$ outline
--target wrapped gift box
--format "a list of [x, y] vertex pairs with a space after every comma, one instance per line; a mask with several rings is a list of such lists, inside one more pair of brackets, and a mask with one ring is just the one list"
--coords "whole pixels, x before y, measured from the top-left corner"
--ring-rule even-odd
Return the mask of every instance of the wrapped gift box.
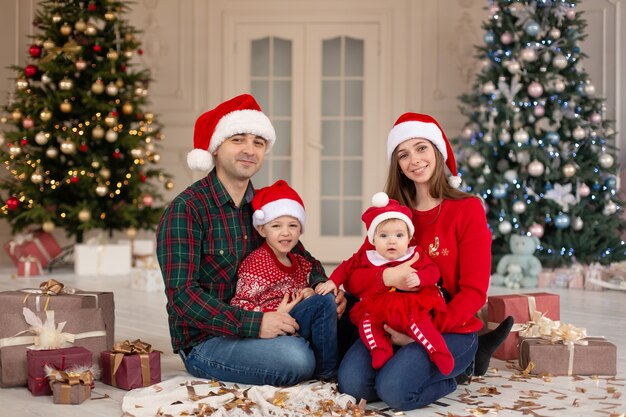
[[575, 264], [569, 267], [550, 269], [543, 269], [540, 273], [538, 279], [538, 287], [543, 288], [561, 288], [584, 289], [584, 276], [585, 272], [583, 266], [579, 264]]
[[[35, 338], [29, 334], [16, 335], [29, 329], [30, 325], [26, 323], [20, 307], [20, 313], [7, 313], [0, 315], [0, 387], [27, 386], [28, 376], [26, 358], [26, 349], [34, 344]], [[99, 353], [107, 349], [105, 326], [101, 308], [62, 310], [54, 311], [54, 319], [56, 323], [66, 322], [63, 332], [75, 335], [74, 346], [81, 346], [92, 352], [93, 361], [97, 363]], [[47, 316], [53, 312], [49, 310], [45, 312], [34, 313], [44, 322]]]
[[44, 367], [47, 365], [57, 370], [62, 371], [75, 366], [91, 367], [93, 363], [93, 353], [83, 347], [77, 346], [67, 348], [44, 350], [38, 350], [26, 349], [26, 358], [28, 370], [28, 387], [33, 396], [51, 395], [52, 393]]
[[90, 397], [91, 389], [91, 385], [81, 383], [74, 385], [72, 385], [65, 383], [56, 382], [52, 384], [53, 403], [58, 404], [80, 404]]
[[160, 292], [164, 291], [164, 283], [160, 268], [133, 268], [133, 272], [131, 278], [131, 288], [147, 292]]
[[[51, 280], [42, 283], [41, 288], [28, 288], [20, 290], [0, 292], [0, 321], [5, 321], [4, 314], [21, 314], [23, 307], [27, 307], [36, 312], [48, 310], [72, 310], [84, 308], [101, 308], [105, 324], [105, 329], [107, 333], [105, 350], [112, 348], [115, 338], [115, 309], [113, 292], [85, 291], [64, 288], [56, 295], [51, 291], [47, 289], [51, 287], [55, 281]], [[68, 291], [71, 293], [62, 293]]]
[[[560, 319], [560, 300], [558, 295], [547, 293], [532, 293], [528, 294], [517, 294], [490, 296], [488, 298], [488, 319], [489, 327], [492, 328], [496, 326], [508, 316], [513, 316], [517, 328], [530, 320], [533, 312], [533, 307], [538, 312], [545, 314], [545, 316], [555, 321]], [[511, 331], [508, 337], [496, 351], [493, 356], [496, 358], [504, 360], [517, 359], [519, 355], [519, 334], [515, 331]]]
[[575, 344], [571, 348], [561, 343], [553, 343], [548, 340], [537, 338], [522, 338], [520, 342], [520, 350], [519, 363], [522, 369], [526, 368], [531, 361], [534, 365], [531, 374], [550, 374], [555, 376], [572, 375], [616, 375], [616, 357], [617, 349], [615, 345], [602, 338], [589, 337], [582, 340], [587, 341], [587, 345]]
[[129, 244], [104, 244], [100, 245], [82, 244], [76, 244], [74, 248], [75, 259], [74, 270], [77, 275], [86, 275], [97, 276], [102, 275], [106, 276], [125, 275], [130, 274], [131, 270], [131, 249]]
[[44, 269], [49, 262], [62, 252], [62, 249], [51, 234], [41, 231], [19, 234], [14, 236], [12, 240], [3, 245], [5, 250], [16, 265], [18, 265], [19, 259], [22, 257], [32, 256], [39, 260]]
[[21, 257], [17, 264], [17, 275], [21, 277], [32, 277], [41, 275], [43, 272], [43, 268], [39, 260], [31, 255], [26, 257]]
[[[139, 343], [149, 347], [145, 353], [135, 353], [125, 354], [121, 352], [134, 352], [133, 347], [118, 349], [116, 348], [112, 351], [101, 352], [100, 358], [102, 370], [102, 382], [115, 387], [127, 390], [149, 386], [161, 382], [161, 374], [160, 351], [151, 351], [149, 346], [138, 340], [131, 344]], [[126, 340], [125, 344], [128, 347], [129, 343]]]

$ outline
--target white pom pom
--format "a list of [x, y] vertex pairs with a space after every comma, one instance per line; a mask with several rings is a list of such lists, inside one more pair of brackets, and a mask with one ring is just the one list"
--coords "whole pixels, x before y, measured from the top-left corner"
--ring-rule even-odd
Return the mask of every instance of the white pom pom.
[[213, 159], [212, 155], [208, 151], [200, 149], [194, 149], [188, 153], [187, 157], [187, 161], [188, 165], [192, 170], [205, 171], [209, 170], [213, 168]]
[[460, 177], [458, 176], [451, 176], [449, 177], [448, 178], [448, 182], [451, 187], [457, 189], [461, 186], [462, 181]]
[[385, 207], [389, 203], [389, 199], [388, 195], [384, 192], [379, 192], [375, 194], [374, 195], [371, 201], [373, 206], [378, 207]]
[[256, 210], [253, 214], [254, 219], [255, 219], [258, 221], [263, 221], [265, 217], [265, 215], [263, 211], [261, 210]]

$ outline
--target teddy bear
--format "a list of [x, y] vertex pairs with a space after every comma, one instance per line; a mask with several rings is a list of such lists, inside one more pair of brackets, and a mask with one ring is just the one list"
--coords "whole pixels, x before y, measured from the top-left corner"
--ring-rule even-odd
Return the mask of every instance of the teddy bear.
[[515, 289], [520, 288], [529, 288], [536, 287], [538, 282], [538, 277], [541, 270], [542, 266], [538, 258], [533, 255], [536, 248], [539, 244], [539, 238], [532, 236], [526, 236], [514, 235], [510, 237], [509, 243], [511, 254], [504, 255], [497, 264], [496, 273], [491, 276], [491, 283], [494, 285], [504, 286]]

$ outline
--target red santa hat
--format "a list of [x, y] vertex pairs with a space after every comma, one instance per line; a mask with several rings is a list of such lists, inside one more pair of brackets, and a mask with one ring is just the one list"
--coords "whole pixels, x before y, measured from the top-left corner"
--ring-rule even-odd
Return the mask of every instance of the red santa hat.
[[293, 189], [283, 180], [279, 180], [272, 185], [256, 190], [252, 202], [252, 206], [254, 210], [253, 217], [253, 226], [258, 226], [263, 225], [281, 216], [290, 216], [295, 218], [300, 222], [302, 231], [304, 231], [305, 221], [305, 213], [304, 204], [297, 192]]
[[237, 134], [253, 134], [264, 138], [267, 142], [266, 153], [270, 150], [274, 143], [276, 138], [275, 130], [269, 119], [261, 110], [254, 97], [248, 94], [243, 94], [222, 103], [213, 109], [202, 114], [196, 121], [194, 131], [194, 150], [188, 153], [187, 160], [188, 166], [194, 170], [204, 171], [212, 169], [214, 164], [213, 154], [225, 139]]
[[367, 209], [363, 214], [361, 218], [367, 229], [367, 235], [370, 243], [374, 245], [374, 238], [376, 229], [379, 224], [386, 220], [393, 219], [398, 219], [405, 222], [408, 228], [409, 235], [409, 239], [413, 236], [414, 230], [414, 226], [411, 219], [411, 212], [410, 208], [400, 205], [395, 199], [389, 199], [388, 195], [383, 192], [378, 192], [372, 198], [372, 206]]
[[448, 182], [452, 188], [458, 188], [461, 184], [461, 179], [457, 174], [455, 158], [449, 142], [443, 130], [437, 121], [432, 117], [428, 115], [415, 113], [405, 113], [398, 118], [388, 136], [387, 145], [388, 160], [391, 161], [391, 156], [398, 145], [409, 139], [418, 138], [426, 139], [435, 145], [442, 155], [447, 167], [452, 175], [448, 177]]

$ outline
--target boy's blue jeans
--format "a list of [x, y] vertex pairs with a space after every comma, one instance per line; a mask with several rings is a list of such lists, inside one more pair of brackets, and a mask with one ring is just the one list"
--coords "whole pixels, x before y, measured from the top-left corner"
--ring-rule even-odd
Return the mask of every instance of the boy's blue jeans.
[[[296, 305], [290, 313], [298, 322], [300, 328], [299, 333], [302, 337], [282, 336], [270, 339], [226, 337], [214, 337], [197, 345], [187, 354], [180, 352], [188, 372], [196, 377], [256, 385], [290, 386], [309, 379], [314, 376], [321, 378], [332, 378], [336, 374], [337, 362], [337, 350], [336, 337], [337, 321], [336, 306], [333, 295], [324, 296], [314, 295]], [[315, 362], [319, 356], [319, 364]]]

